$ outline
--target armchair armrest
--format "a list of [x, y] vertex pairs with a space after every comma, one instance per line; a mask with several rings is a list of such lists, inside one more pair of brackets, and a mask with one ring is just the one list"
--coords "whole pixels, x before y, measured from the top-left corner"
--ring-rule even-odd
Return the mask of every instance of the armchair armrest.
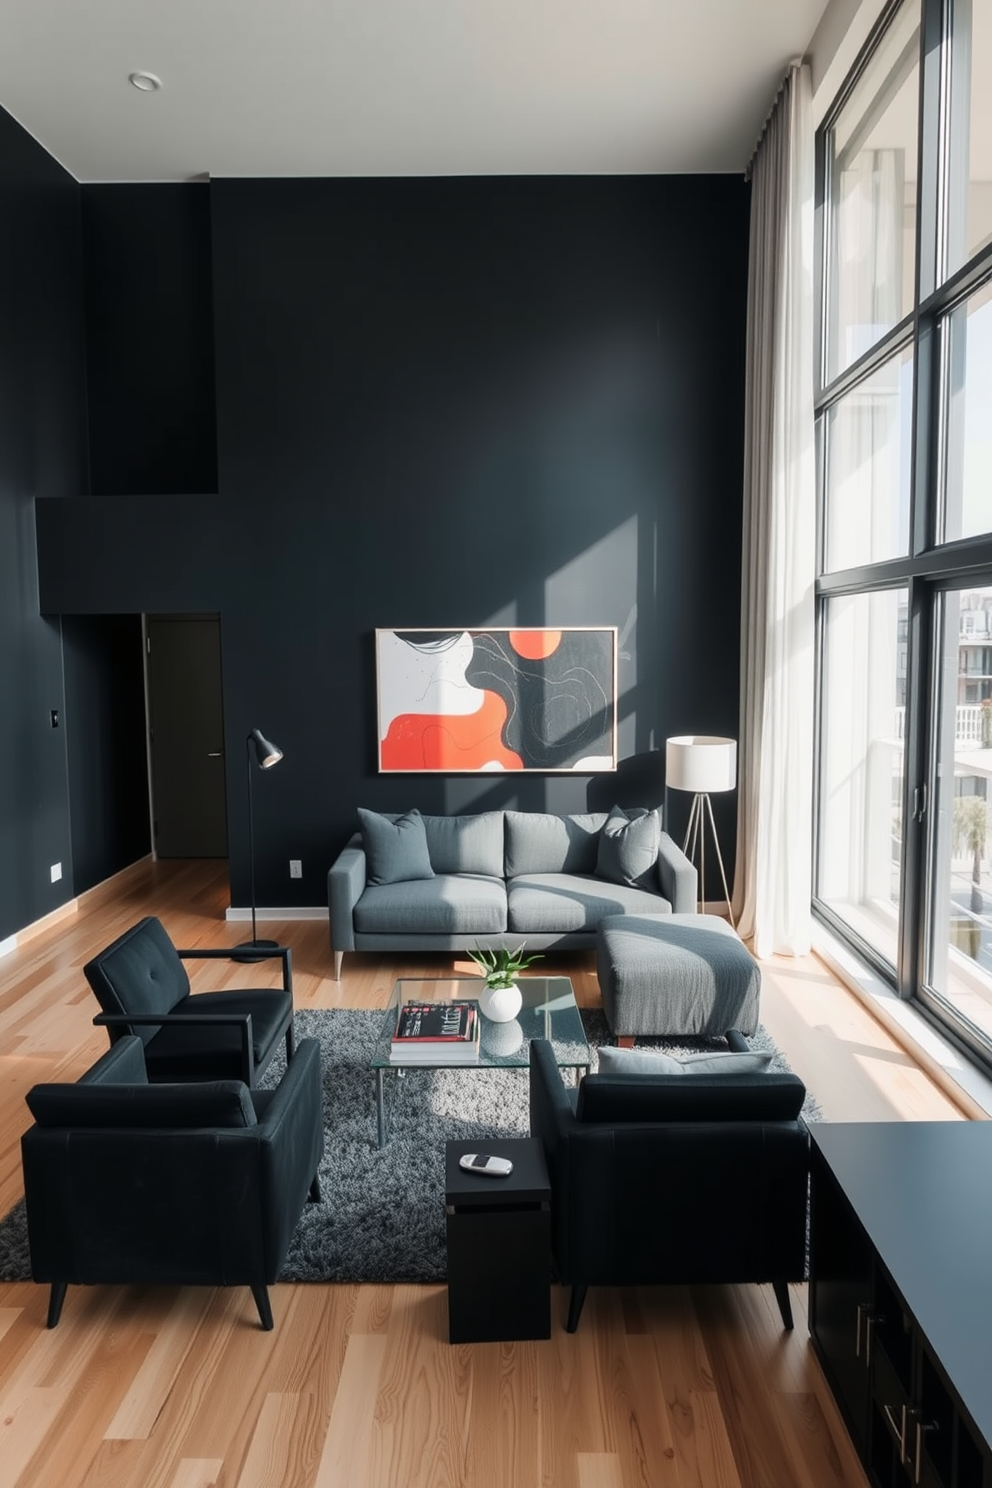
[[[299, 1043], [276, 1088], [266, 1094], [265, 1111], [259, 1113], [259, 1135], [273, 1135], [285, 1126], [288, 1117], [301, 1100], [315, 1113], [319, 1113], [321, 1098], [321, 1070], [319, 1041], [314, 1038], [303, 1038]], [[255, 1099], [264, 1093], [253, 1089], [250, 1093]]]
[[116, 1027], [182, 1025], [202, 1027], [206, 1024], [237, 1025], [240, 1030], [242, 1065], [242, 1079], [249, 1088], [254, 1084], [254, 1055], [251, 1014], [247, 1013], [224, 1013], [112, 1014], [101, 1013], [92, 1019], [95, 1026]]
[[273, 1272], [287, 1249], [307, 1192], [317, 1173], [324, 1148], [320, 1047], [317, 1039], [302, 1039], [277, 1088], [265, 1101], [256, 1130], [261, 1177], [265, 1201], [263, 1205], [262, 1229], [265, 1252]]
[[353, 839], [341, 852], [328, 872], [329, 930], [332, 950], [338, 953], [355, 949], [353, 910], [365, 888], [367, 879], [366, 855], [363, 848], [357, 844], [358, 839]]
[[696, 868], [667, 833], [662, 831], [660, 839], [658, 858], [658, 877], [663, 895], [671, 902], [673, 914], [692, 913], [697, 912], [698, 876]]
[[293, 995], [291, 948], [284, 946], [270, 948], [234, 947], [227, 949], [205, 948], [195, 948], [177, 949], [178, 956], [182, 959], [221, 959], [252, 963], [270, 959], [280, 959], [282, 964], [283, 989]]

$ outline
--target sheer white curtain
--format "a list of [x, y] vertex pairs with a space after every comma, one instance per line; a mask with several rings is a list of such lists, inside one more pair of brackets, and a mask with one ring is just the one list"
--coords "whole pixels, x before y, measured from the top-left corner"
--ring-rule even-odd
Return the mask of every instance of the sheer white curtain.
[[810, 942], [814, 643], [815, 487], [813, 411], [813, 133], [810, 72], [806, 64], [790, 68], [753, 160], [748, 305], [742, 591], [741, 725], [738, 806], [738, 837], [734, 899], [740, 934], [753, 938], [757, 955], [807, 953]]

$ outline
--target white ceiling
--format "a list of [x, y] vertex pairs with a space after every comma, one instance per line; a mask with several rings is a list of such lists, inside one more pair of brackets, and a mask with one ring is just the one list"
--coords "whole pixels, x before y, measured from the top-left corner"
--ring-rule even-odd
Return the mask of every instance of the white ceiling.
[[[0, 103], [80, 181], [183, 180], [197, 176], [394, 175], [721, 172], [743, 171], [790, 59], [806, 50], [826, 0], [3, 0], [0, 9]], [[141, 94], [127, 82], [134, 70], [152, 71], [164, 81], [161, 93]]]

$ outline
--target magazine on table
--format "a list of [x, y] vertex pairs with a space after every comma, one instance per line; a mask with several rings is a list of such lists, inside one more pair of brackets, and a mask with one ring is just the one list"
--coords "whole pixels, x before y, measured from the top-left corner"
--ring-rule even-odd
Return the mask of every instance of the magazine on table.
[[481, 1024], [476, 1003], [467, 1001], [440, 1003], [409, 1001], [398, 1008], [396, 1027], [391, 1042], [391, 1059], [406, 1063], [420, 1061], [426, 1063], [441, 1060], [446, 1063], [461, 1062], [470, 1063], [478, 1060]]

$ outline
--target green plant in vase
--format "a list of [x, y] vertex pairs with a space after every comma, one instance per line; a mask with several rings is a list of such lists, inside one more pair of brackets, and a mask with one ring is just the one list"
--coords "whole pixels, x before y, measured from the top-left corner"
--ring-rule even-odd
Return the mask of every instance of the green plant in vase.
[[506, 989], [512, 987], [520, 973], [543, 956], [539, 952], [528, 956], [523, 955], [525, 942], [515, 949], [500, 947], [489, 950], [481, 949], [469, 952], [469, 956], [479, 968], [487, 987], [494, 990]]

